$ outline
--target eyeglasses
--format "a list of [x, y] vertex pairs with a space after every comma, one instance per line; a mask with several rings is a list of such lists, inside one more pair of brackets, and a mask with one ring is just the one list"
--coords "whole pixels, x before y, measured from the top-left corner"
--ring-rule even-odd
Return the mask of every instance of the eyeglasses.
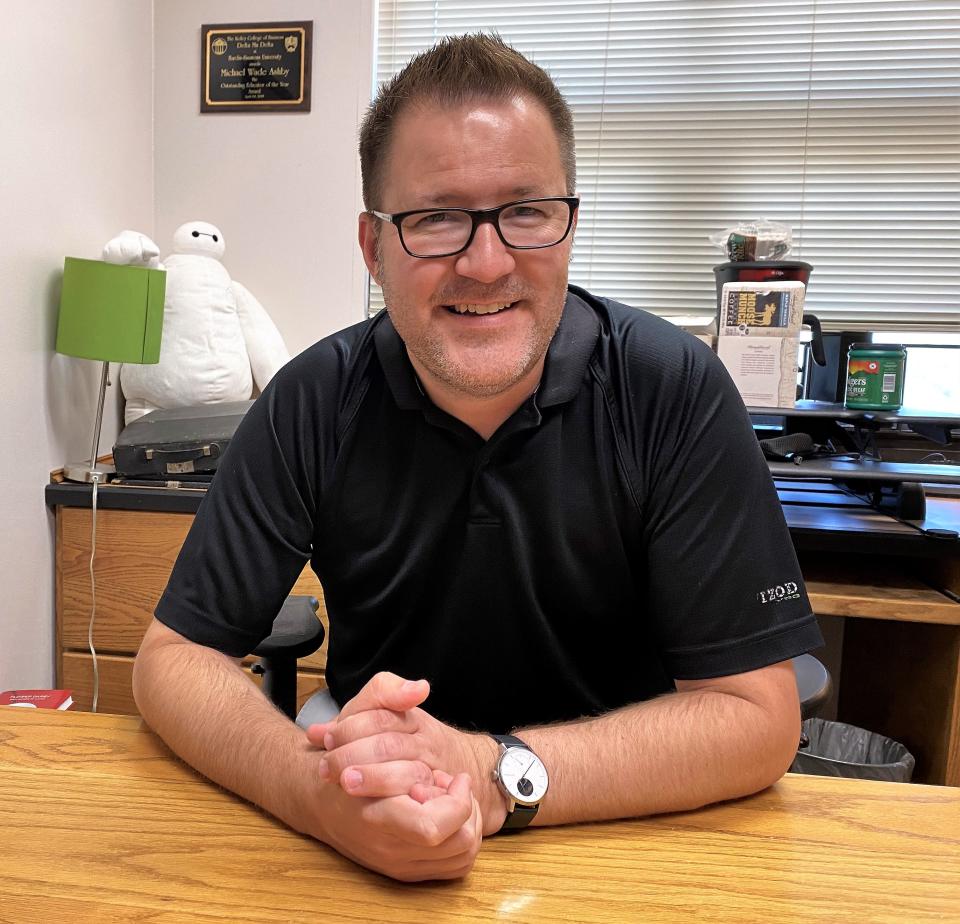
[[573, 222], [574, 213], [580, 202], [579, 197], [550, 197], [519, 200], [488, 209], [449, 208], [441, 209], [422, 209], [390, 214], [371, 210], [371, 214], [397, 227], [401, 245], [410, 256], [420, 258], [444, 257], [461, 253], [469, 247], [480, 224], [492, 223], [504, 245], [514, 249], [538, 249], [557, 245], [567, 237]]

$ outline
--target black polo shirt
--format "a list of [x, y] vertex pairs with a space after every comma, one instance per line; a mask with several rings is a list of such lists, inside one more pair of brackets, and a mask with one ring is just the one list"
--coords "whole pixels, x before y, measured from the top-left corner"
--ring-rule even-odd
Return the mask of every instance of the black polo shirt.
[[487, 442], [423, 395], [401, 341], [386, 313], [321, 341], [284, 366], [246, 416], [191, 529], [156, 612], [158, 619], [186, 637], [234, 656], [246, 655], [269, 633], [272, 619], [307, 559], [323, 584], [331, 627], [326, 677], [335, 700], [343, 704], [379, 669], [431, 681], [428, 711], [462, 727], [498, 731], [603, 712], [671, 690], [674, 679], [711, 677], [752, 670], [803, 652], [821, 643], [777, 497], [741, 400], [723, 367], [707, 347], [665, 321], [571, 287], [540, 386]]

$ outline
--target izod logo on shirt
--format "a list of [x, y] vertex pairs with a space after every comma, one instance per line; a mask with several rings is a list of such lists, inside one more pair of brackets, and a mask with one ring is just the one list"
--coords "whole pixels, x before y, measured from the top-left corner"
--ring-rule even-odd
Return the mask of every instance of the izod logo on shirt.
[[800, 596], [798, 585], [794, 582], [787, 582], [787, 583], [768, 588], [759, 592], [757, 597], [761, 604], [776, 603], [782, 602], [786, 600], [798, 599]]

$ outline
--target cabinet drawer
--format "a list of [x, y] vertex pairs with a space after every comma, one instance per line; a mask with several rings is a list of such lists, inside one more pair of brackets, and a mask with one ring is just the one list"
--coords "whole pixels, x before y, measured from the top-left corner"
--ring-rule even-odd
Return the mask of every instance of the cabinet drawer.
[[[94, 630], [94, 643], [98, 652], [133, 655], [137, 650], [193, 519], [193, 514], [103, 509], [98, 510], [95, 563], [97, 611]], [[68, 650], [86, 650], [91, 601], [89, 566], [91, 538], [91, 511], [84, 508], [58, 507], [57, 605], [60, 646]], [[319, 614], [326, 628], [328, 624], [320, 583], [307, 565], [290, 593], [314, 595], [321, 602]], [[322, 671], [326, 660], [326, 641], [319, 651], [299, 662], [306, 667]]]
[[[138, 715], [132, 692], [133, 657], [105, 655], [98, 654], [98, 665], [100, 676], [100, 688], [97, 712]], [[73, 710], [89, 711], [92, 703], [93, 679], [92, 659], [90, 655], [77, 652], [64, 652], [62, 676], [58, 682], [61, 687], [72, 691], [74, 702]], [[326, 686], [323, 674], [318, 672], [298, 671], [297, 680], [297, 704], [299, 709], [312, 693]], [[253, 680], [259, 685], [260, 677], [253, 676]]]

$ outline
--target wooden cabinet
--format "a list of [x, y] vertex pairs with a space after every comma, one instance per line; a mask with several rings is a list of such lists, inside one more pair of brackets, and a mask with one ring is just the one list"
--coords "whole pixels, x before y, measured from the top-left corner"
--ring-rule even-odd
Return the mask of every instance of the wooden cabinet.
[[[113, 509], [101, 509], [97, 511], [96, 550], [94, 561], [96, 604], [93, 637], [100, 675], [98, 711], [136, 715], [131, 686], [133, 660], [193, 519], [192, 513]], [[90, 567], [92, 513], [89, 508], [57, 506], [56, 571], [57, 685], [72, 690], [77, 709], [89, 710], [92, 702], [93, 669], [87, 641], [92, 607]], [[298, 699], [300, 704], [316, 690], [325, 686], [326, 639], [318, 652], [298, 662]], [[321, 601], [320, 617], [327, 626], [321, 586], [308, 566], [300, 576], [292, 593], [313, 595]]]

